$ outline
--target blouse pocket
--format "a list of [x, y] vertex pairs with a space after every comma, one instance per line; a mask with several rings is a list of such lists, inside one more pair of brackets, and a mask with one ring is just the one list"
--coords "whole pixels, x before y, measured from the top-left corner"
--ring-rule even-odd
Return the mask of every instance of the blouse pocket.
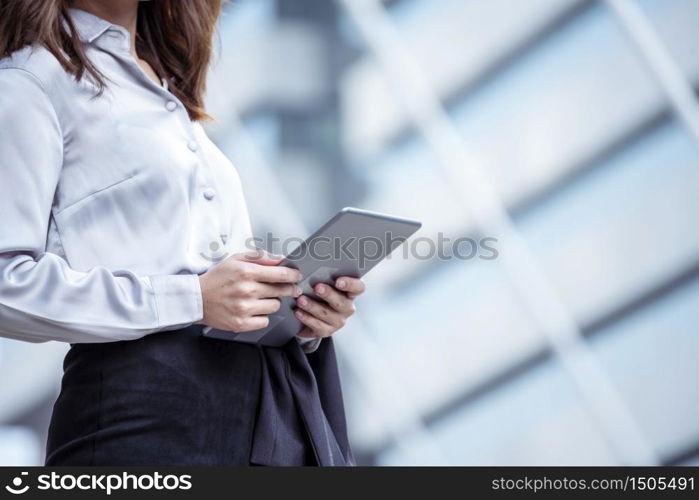
[[133, 213], [139, 210], [135, 195], [137, 189], [134, 183], [135, 175], [131, 175], [102, 188], [59, 211], [54, 209], [53, 217], [65, 258], [75, 270], [86, 271], [95, 266], [115, 267], [119, 265], [119, 259], [124, 255], [116, 250], [129, 245], [128, 234], [129, 227], [139, 218]]
[[72, 140], [70, 147], [66, 150], [62, 175], [57, 187], [54, 214], [68, 213], [88, 203], [100, 193], [107, 191], [137, 175], [140, 169], [137, 162], [126, 155], [115, 132], [118, 128], [116, 122], [103, 120], [93, 127], [87, 126], [81, 127], [80, 131]]
[[109, 190], [116, 188], [121, 184], [128, 181], [138, 173], [134, 171], [134, 172], [123, 173], [123, 177], [115, 179], [111, 179], [103, 186], [93, 188], [90, 192], [71, 203], [54, 210], [53, 217], [65, 217], [72, 213], [80, 210], [84, 206], [90, 203], [92, 200], [97, 199], [101, 196], [107, 196]]

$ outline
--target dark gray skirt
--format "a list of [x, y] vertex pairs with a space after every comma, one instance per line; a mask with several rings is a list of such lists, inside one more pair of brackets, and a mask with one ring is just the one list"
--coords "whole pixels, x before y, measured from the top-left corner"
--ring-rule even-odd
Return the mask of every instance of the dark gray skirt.
[[46, 465], [239, 465], [297, 466], [302, 465], [352, 465], [353, 460], [348, 441], [337, 363], [332, 339], [325, 339], [315, 353], [305, 354], [295, 340], [280, 348], [268, 348], [202, 337], [200, 324], [179, 330], [152, 334], [137, 340], [94, 344], [74, 344], [66, 355], [60, 395], [55, 402], [47, 442]]

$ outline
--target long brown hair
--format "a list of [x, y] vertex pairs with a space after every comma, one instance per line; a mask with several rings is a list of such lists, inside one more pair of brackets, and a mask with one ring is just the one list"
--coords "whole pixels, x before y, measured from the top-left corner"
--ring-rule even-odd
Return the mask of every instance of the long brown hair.
[[[140, 57], [149, 63], [159, 77], [168, 78], [170, 91], [181, 100], [192, 120], [210, 119], [205, 111], [203, 99], [206, 83], [206, 76], [212, 53], [212, 40], [216, 23], [221, 12], [222, 0], [156, 0], [139, 3], [136, 43], [136, 49]], [[89, 59], [67, 10], [74, 0], [0, 0], [0, 58], [6, 57], [28, 45], [40, 44], [55, 56], [65, 70], [79, 80], [87, 73], [97, 85], [101, 94], [106, 86], [105, 77]], [[67, 19], [68, 29], [63, 25], [62, 18]]]

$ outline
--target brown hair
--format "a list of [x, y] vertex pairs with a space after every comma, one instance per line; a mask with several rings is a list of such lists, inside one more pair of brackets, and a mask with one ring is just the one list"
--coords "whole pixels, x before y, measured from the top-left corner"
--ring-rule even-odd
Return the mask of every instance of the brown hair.
[[[203, 96], [205, 89], [207, 72], [212, 53], [212, 40], [216, 23], [221, 12], [222, 0], [158, 0], [139, 3], [136, 43], [136, 49], [140, 57], [149, 63], [159, 77], [168, 78], [170, 91], [181, 100], [192, 120], [210, 119], [204, 110]], [[104, 91], [106, 77], [92, 63], [88, 58], [67, 10], [73, 0], [0, 0], [0, 58], [6, 57], [28, 45], [39, 44], [53, 54], [65, 70], [71, 74], [79, 81], [86, 73], [97, 83], [100, 94]], [[62, 20], [65, 16], [70, 29], [65, 29]]]

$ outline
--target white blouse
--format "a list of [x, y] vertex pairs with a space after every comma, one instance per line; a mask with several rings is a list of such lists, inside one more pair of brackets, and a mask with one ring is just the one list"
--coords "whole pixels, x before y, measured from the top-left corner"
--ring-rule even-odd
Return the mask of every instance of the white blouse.
[[70, 12], [90, 58], [108, 79], [104, 95], [94, 98], [95, 88], [86, 78], [78, 84], [46, 49], [29, 46], [0, 61], [0, 323], [0, 336], [28, 341], [102, 342], [138, 338], [150, 333], [180, 328], [202, 319], [202, 299], [197, 275], [207, 270], [222, 256], [248, 250], [251, 227], [238, 173], [230, 162], [207, 136], [200, 123], [191, 121], [182, 103], [164, 87], [153, 82], [130, 54], [129, 30], [73, 7]]

